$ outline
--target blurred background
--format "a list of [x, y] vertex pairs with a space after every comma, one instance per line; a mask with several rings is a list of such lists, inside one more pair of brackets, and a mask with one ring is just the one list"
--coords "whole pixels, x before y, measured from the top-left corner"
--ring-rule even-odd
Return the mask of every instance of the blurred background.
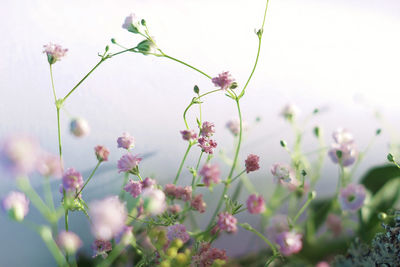
[[[251, 174], [250, 178], [267, 200], [273, 188], [270, 166], [276, 162], [289, 162], [289, 157], [279, 144], [281, 138], [292, 144], [293, 136], [292, 127], [278, 115], [285, 104], [294, 103], [301, 109], [300, 122], [309, 116], [316, 107], [321, 113], [312, 117], [305, 127], [303, 151], [314, 151], [318, 146], [311, 129], [318, 125], [324, 130], [326, 144], [332, 143], [331, 132], [338, 127], [344, 127], [353, 132], [360, 151], [365, 149], [373, 137], [377, 128], [383, 128], [382, 135], [377, 138], [355, 175], [355, 181], [371, 166], [384, 163], [390, 142], [397, 142], [399, 126], [400, 20], [400, 2], [395, 0], [278, 0], [270, 0], [259, 65], [242, 101], [243, 118], [249, 125], [240, 156], [243, 160], [250, 152], [261, 156], [261, 170]], [[0, 12], [0, 126], [0, 139], [16, 133], [27, 133], [38, 138], [43, 148], [57, 154], [56, 112], [51, 89], [48, 63], [42, 47], [50, 41], [69, 49], [67, 56], [53, 66], [56, 89], [59, 97], [64, 96], [99, 60], [97, 55], [109, 43], [113, 53], [120, 50], [110, 43], [111, 37], [130, 48], [142, 39], [121, 28], [125, 17], [133, 12], [140, 18], [145, 18], [151, 33], [165, 53], [190, 63], [212, 76], [224, 71], [230, 71], [242, 87], [253, 67], [257, 46], [257, 38], [253, 30], [261, 26], [265, 0], [223, 0], [118, 0], [55, 1], [47, 0], [3, 0]], [[137, 144], [134, 153], [152, 154], [143, 161], [141, 168], [144, 176], [152, 176], [163, 184], [172, 181], [187, 145], [178, 132], [184, 128], [182, 113], [193, 96], [193, 86], [197, 83], [202, 93], [214, 88], [210, 81], [188, 68], [167, 59], [131, 53], [108, 60], [97, 69], [68, 100], [61, 116], [65, 166], [76, 168], [87, 176], [96, 163], [93, 147], [99, 143], [111, 149], [110, 161], [101, 166], [99, 174], [87, 187], [84, 197], [87, 201], [118, 193], [122, 183], [122, 176], [116, 172], [116, 162], [123, 153], [116, 146], [116, 139], [124, 130], [135, 136]], [[29, 229], [6, 218], [3, 213], [0, 217], [0, 266], [55, 266], [48, 250], [37, 235]], [[225, 126], [228, 120], [236, 118], [237, 114], [234, 103], [222, 93], [210, 95], [203, 106], [203, 119], [216, 123], [218, 148], [215, 159], [226, 173], [227, 168], [217, 154], [222, 150], [232, 157], [234, 138]], [[240, 230], [236, 235], [224, 237], [216, 243], [217, 247], [226, 248], [231, 256], [258, 250], [261, 243]], [[337, 167], [327, 158], [321, 179], [317, 187], [319, 196], [331, 194], [336, 185]], [[70, 221], [71, 230], [81, 235], [85, 243], [84, 251], [90, 254], [91, 237], [88, 223], [83, 215], [72, 213]], [[89, 122], [92, 134], [82, 139], [77, 139], [68, 133], [69, 120], [74, 117], [83, 117]], [[0, 175], [0, 197], [15, 188], [15, 181], [4, 173]], [[211, 196], [206, 194], [209, 212], [198, 217], [199, 223], [207, 223], [207, 217], [214, 209]], [[199, 153], [195, 148], [189, 157], [187, 166], [193, 166]], [[32, 209], [28, 219], [42, 222], [38, 213]], [[189, 114], [190, 124], [195, 127], [196, 107]], [[249, 219], [257, 225], [258, 219], [243, 213], [238, 220]], [[180, 183], [189, 183], [189, 172], [185, 168]], [[32, 177], [32, 182], [40, 192], [40, 177]], [[60, 181], [53, 181], [52, 185], [56, 196]]]

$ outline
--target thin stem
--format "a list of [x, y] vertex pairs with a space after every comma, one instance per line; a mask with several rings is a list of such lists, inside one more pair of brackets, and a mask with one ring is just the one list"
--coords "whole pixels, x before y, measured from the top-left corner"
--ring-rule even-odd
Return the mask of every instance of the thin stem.
[[68, 219], [69, 210], [67, 210], [69, 209], [65, 210], [65, 230], [68, 231], [69, 230]]
[[255, 234], [261, 238], [265, 243], [269, 245], [272, 251], [274, 256], [279, 256], [279, 253], [277, 249], [273, 244], [272, 242], [267, 239], [269, 238], [267, 238], [262, 234], [248, 224], [246, 223], [238, 223], [238, 225], [242, 227], [244, 229], [254, 233]]
[[306, 202], [298, 212], [292, 221], [292, 223], [294, 226], [296, 222], [301, 215], [309, 205], [313, 199], [314, 199], [316, 195], [315, 191], [314, 191], [310, 192], [310, 193]]
[[198, 169], [201, 161], [202, 156], [204, 152], [202, 150], [199, 157], [199, 158], [196, 165], [196, 175], [193, 175], [192, 179], [192, 183], [193, 195], [194, 195], [197, 184], [196, 181], [196, 176], [198, 176], [197, 171], [198, 173]]
[[211, 79], [213, 78], [202, 71], [189, 64], [184, 62], [180, 60], [163, 53], [162, 54], [163, 56], [170, 59], [182, 64], [200, 73], [210, 79]]
[[112, 265], [112, 264], [117, 258], [121, 253], [123, 250], [125, 246], [121, 243], [113, 248], [113, 249], [106, 259], [101, 262], [98, 266], [101, 267], [107, 267]]
[[55, 89], [53, 76], [52, 69], [52, 64], [49, 64], [50, 68], [50, 73], [52, 88], [53, 93], [55, 101], [55, 103], [57, 102], [57, 98]]
[[63, 172], [64, 169], [62, 157], [62, 151], [61, 134], [60, 117], [60, 107], [57, 106], [56, 108], [57, 110], [57, 121], [58, 137], [59, 153], [61, 168]]
[[102, 161], [100, 159], [91, 173], [87, 180], [80, 190], [76, 193], [75, 198], [77, 198], [89, 182], [93, 176], [100, 165]]
[[52, 192], [50, 182], [49, 177], [45, 177], [44, 181], [43, 186], [45, 197], [45, 199], [47, 203], [53, 212], [55, 209]]
[[129, 173], [127, 171], [124, 176], [124, 179], [121, 191], [119, 195], [119, 198], [122, 200], [124, 200], [125, 196], [125, 192], [124, 188], [126, 184], [128, 181], [129, 177]]
[[173, 184], [176, 185], [177, 182], [180, 175], [185, 161], [190, 150], [192, 146], [192, 145], [190, 142], [186, 151], [179, 167], [178, 171], [174, 180]]
[[237, 179], [243, 174], [247, 171], [245, 170], [243, 170], [243, 171], [238, 174], [238, 175], [233, 178], [232, 177], [231, 183], [232, 183]]

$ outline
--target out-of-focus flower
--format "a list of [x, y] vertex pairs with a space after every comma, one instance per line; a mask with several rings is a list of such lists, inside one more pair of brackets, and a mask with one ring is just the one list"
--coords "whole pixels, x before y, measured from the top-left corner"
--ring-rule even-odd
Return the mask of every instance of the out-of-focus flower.
[[132, 233], [133, 227], [131, 226], [125, 226], [123, 230], [121, 232], [115, 239], [116, 243], [121, 243], [126, 246], [130, 244], [134, 239], [133, 232]]
[[320, 261], [322, 262], [318, 262], [315, 267], [330, 267], [330, 264], [329, 263], [325, 261]]
[[235, 233], [237, 230], [237, 219], [231, 214], [227, 212], [222, 212], [218, 214], [218, 219], [217, 224], [220, 230], [225, 231], [229, 233]]
[[155, 184], [156, 186], [156, 182], [155, 180], [148, 177], [146, 177], [142, 182], [143, 189], [144, 188], [154, 188]]
[[219, 73], [217, 77], [212, 78], [212, 81], [216, 87], [220, 87], [222, 91], [223, 90], [227, 90], [233, 84], [235, 80], [227, 70], [226, 72]]
[[205, 212], [206, 208], [206, 204], [203, 200], [203, 195], [201, 194], [199, 194], [193, 198], [191, 202], [191, 207], [198, 211], [198, 212], [203, 213]]
[[181, 224], [176, 224], [174, 225], [168, 226], [167, 231], [167, 236], [169, 240], [171, 242], [177, 239], [179, 239], [184, 243], [186, 243], [190, 238], [189, 234], [187, 233], [185, 225]]
[[43, 154], [39, 156], [37, 163], [37, 169], [39, 173], [43, 176], [50, 177], [50, 176], [54, 177], [59, 178], [62, 176], [62, 165], [59, 156], [54, 155], [46, 153], [41, 153]]
[[118, 148], [123, 148], [128, 150], [134, 148], [135, 144], [135, 138], [128, 133], [124, 132], [117, 140]]
[[40, 149], [38, 144], [36, 140], [30, 137], [21, 135], [19, 136], [16, 135], [5, 139], [0, 150], [0, 163], [5, 169], [7, 171], [14, 175], [26, 175], [31, 173], [35, 169], [38, 155]]
[[217, 147], [217, 143], [214, 140], [203, 137], [202, 137], [198, 139], [199, 147], [201, 147], [202, 151], [208, 154], [213, 154], [213, 149]]
[[300, 110], [296, 105], [292, 104], [287, 104], [282, 110], [280, 114], [287, 120], [290, 121], [292, 121], [299, 115], [300, 111]]
[[289, 256], [296, 253], [300, 252], [302, 248], [302, 235], [298, 233], [292, 231], [290, 232], [284, 232], [278, 235], [276, 239], [276, 243], [278, 244], [280, 248], [280, 252], [285, 256]]
[[247, 204], [247, 208], [250, 214], [259, 214], [265, 211], [265, 204], [264, 199], [261, 195], [259, 196], [255, 195], [257, 194], [253, 194], [249, 196], [246, 203]]
[[187, 186], [183, 187], [179, 186], [177, 188], [176, 186], [176, 191], [175, 196], [176, 198], [181, 199], [184, 201], [190, 201], [192, 196], [192, 188], [191, 186]]
[[199, 173], [202, 177], [203, 175], [203, 183], [208, 187], [212, 184], [210, 183], [218, 184], [220, 181], [220, 171], [218, 165], [215, 164], [213, 165], [206, 163], [202, 168]]
[[81, 174], [73, 168], [68, 168], [64, 173], [62, 177], [62, 185], [64, 190], [68, 192], [74, 192], [82, 188], [83, 184], [84, 184], [83, 179]]
[[2, 207], [5, 212], [7, 212], [10, 217], [11, 218], [17, 221], [22, 221], [29, 211], [29, 201], [25, 194], [15, 191], [11, 191], [2, 201]]
[[176, 186], [173, 184], [166, 184], [164, 187], [164, 191], [167, 196], [174, 197], [176, 196]]
[[137, 155], [133, 156], [131, 153], [127, 153], [121, 157], [117, 164], [118, 165], [119, 173], [122, 172], [130, 172], [134, 174], [136, 174], [138, 165], [142, 159]]
[[74, 118], [76, 119], [72, 119], [70, 123], [70, 131], [74, 136], [78, 137], [82, 137], [87, 136], [90, 132], [90, 128], [88, 123], [85, 119], [81, 118]]
[[142, 183], [137, 181], [133, 181], [132, 179], [129, 179], [128, 183], [125, 185], [124, 190], [127, 192], [134, 198], [138, 197], [141, 194], [142, 190]]
[[190, 266], [209, 267], [213, 266], [214, 261], [219, 260], [223, 261], [227, 261], [228, 259], [226, 255], [226, 251], [224, 250], [220, 250], [216, 248], [211, 248], [211, 243], [207, 243], [203, 242], [205, 243], [201, 243], [198, 251], [192, 258], [192, 265]]
[[211, 137], [215, 132], [215, 127], [214, 123], [213, 123], [206, 121], [204, 122], [203, 123], [201, 129], [201, 135], [204, 137]]
[[189, 141], [193, 141], [197, 139], [197, 135], [195, 131], [191, 129], [189, 130], [184, 130], [180, 131], [180, 132], [182, 136], [183, 140]]
[[[240, 130], [240, 120], [236, 118], [237, 119], [232, 119], [227, 122], [226, 126], [229, 131], [235, 136], [237, 136], [239, 134]], [[246, 122], [244, 121], [242, 121], [242, 131], [246, 131], [248, 128], [248, 126]]]
[[[334, 163], [338, 163], [341, 162], [341, 164], [345, 167], [352, 165], [356, 160], [358, 155], [358, 151], [354, 143], [343, 143], [341, 144], [333, 143], [328, 153], [331, 159]], [[339, 153], [340, 157], [339, 159], [338, 155]]]
[[98, 200], [93, 202], [89, 205], [89, 214], [92, 220], [92, 232], [97, 239], [105, 240], [109, 240], [114, 237], [118, 236], [124, 228], [127, 215], [125, 204], [119, 201], [118, 196], [111, 196], [102, 200]]
[[122, 26], [122, 28], [123, 28], [131, 32], [136, 34], [140, 32], [140, 30], [141, 24], [140, 19], [137, 18], [135, 14], [132, 13], [126, 17], [124, 22]]
[[342, 232], [343, 231], [342, 220], [339, 216], [332, 213], [327, 216], [326, 224], [329, 230], [330, 229], [333, 233], [333, 234], [335, 237], [339, 236]]
[[168, 206], [168, 211], [173, 214], [177, 214], [178, 213], [182, 211], [180, 210], [182, 210], [180, 205], [178, 204], [173, 204], [175, 205]]
[[143, 205], [145, 211], [151, 215], [157, 215], [162, 213], [166, 208], [165, 196], [164, 192], [158, 189], [148, 188], [147, 188], [142, 191], [142, 198], [144, 202]]
[[332, 136], [334, 140], [337, 144], [349, 144], [354, 142], [354, 137], [347, 129], [339, 128], [333, 132]]
[[108, 161], [108, 157], [110, 152], [109, 151], [106, 147], [99, 145], [95, 147], [95, 154], [98, 160], [101, 161]]
[[46, 53], [49, 64], [53, 64], [58, 61], [62, 59], [61, 58], [65, 56], [68, 50], [69, 49], [63, 49], [60, 45], [56, 44], [49, 43], [49, 44], [43, 46], [44, 48], [43, 54], [44, 53]]
[[342, 210], [347, 211], [352, 211], [352, 212], [356, 211], [361, 208], [364, 203], [364, 201], [366, 197], [366, 191], [364, 186], [360, 184], [350, 184], [345, 188], [341, 188], [339, 196], [339, 200]]
[[258, 156], [254, 154], [250, 154], [245, 161], [246, 172], [248, 173], [254, 171], [258, 170], [260, 168], [259, 163], [259, 156]]
[[92, 243], [92, 248], [94, 253], [93, 258], [94, 258], [101, 255], [104, 259], [107, 258], [108, 254], [106, 253], [112, 250], [112, 245], [110, 241], [102, 240], [95, 240], [93, 244]]
[[282, 233], [290, 230], [287, 219], [287, 216], [281, 214], [277, 214], [270, 219], [269, 224], [266, 230], [267, 235], [270, 240], [276, 240], [278, 234]]
[[293, 169], [287, 164], [281, 163], [277, 163], [272, 165], [271, 170], [272, 175], [276, 178], [276, 180], [280, 183], [286, 182], [287, 183], [291, 182], [292, 179], [295, 179], [295, 173]]
[[82, 247], [83, 244], [79, 236], [74, 233], [70, 231], [61, 231], [58, 236], [56, 242], [59, 247], [64, 251], [69, 254], [75, 254], [78, 249]]

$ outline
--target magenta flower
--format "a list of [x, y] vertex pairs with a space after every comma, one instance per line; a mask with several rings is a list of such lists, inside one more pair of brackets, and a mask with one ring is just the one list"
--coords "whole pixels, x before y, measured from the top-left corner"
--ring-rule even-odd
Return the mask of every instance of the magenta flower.
[[354, 212], [361, 208], [364, 203], [364, 201], [366, 197], [366, 191], [364, 186], [360, 184], [350, 184], [345, 188], [340, 189], [339, 200], [340, 204], [343, 211], [349, 211]]
[[122, 24], [122, 28], [123, 28], [131, 32], [136, 34], [140, 32], [140, 30], [139, 30], [141, 25], [140, 21], [136, 16], [136, 15], [132, 13], [126, 17], [123, 26]]
[[117, 196], [111, 196], [102, 200], [98, 200], [93, 202], [89, 205], [89, 214], [92, 220], [92, 232], [97, 239], [105, 240], [109, 240], [114, 237], [118, 236], [124, 229], [127, 216], [127, 212], [126, 210], [125, 203], [120, 202]]
[[64, 190], [68, 192], [75, 192], [79, 190], [83, 185], [84, 184], [83, 179], [81, 174], [73, 168], [68, 168], [64, 173], [62, 179], [62, 185]]
[[168, 184], [164, 186], [164, 191], [167, 196], [172, 197], [176, 197], [176, 186], [173, 184]]
[[44, 153], [39, 157], [37, 164], [37, 167], [36, 167], [39, 173], [43, 176], [60, 178], [62, 175], [62, 165], [60, 159], [60, 157], [55, 155]]
[[156, 186], [156, 182], [155, 180], [148, 177], [147, 177], [140, 183], [142, 183], [142, 187], [145, 188], [154, 188], [155, 184]]
[[39, 153], [40, 149], [37, 141], [30, 137], [20, 135], [22, 136], [13, 136], [5, 139], [0, 150], [0, 164], [8, 171], [14, 175], [27, 175], [34, 171]]
[[183, 187], [179, 186], [180, 187], [176, 187], [175, 196], [175, 197], [184, 201], [190, 201], [192, 196], [192, 188], [191, 186], [187, 186]]
[[215, 127], [214, 123], [209, 122], [205, 121], [206, 122], [203, 122], [201, 129], [201, 135], [204, 137], [211, 137], [215, 132]]
[[202, 151], [208, 154], [213, 154], [213, 149], [217, 147], [217, 143], [213, 140], [202, 137], [198, 139], [199, 147], [201, 147]]
[[123, 148], [128, 150], [134, 148], [135, 144], [135, 138], [128, 133], [124, 132], [120, 138], [119, 136], [117, 140], [118, 146], [118, 148]]
[[287, 164], [281, 163], [274, 163], [271, 168], [271, 172], [272, 174], [279, 183], [283, 183], [284, 182], [288, 183], [295, 179], [295, 173], [293, 169]]
[[29, 211], [29, 204], [30, 202], [26, 195], [20, 192], [15, 191], [11, 191], [2, 201], [2, 207], [5, 212], [13, 219], [19, 222], [22, 221]]
[[132, 179], [129, 179], [128, 183], [125, 185], [124, 190], [127, 192], [134, 198], [138, 197], [141, 194], [142, 190], [142, 183], [137, 181], [133, 181]]
[[258, 170], [260, 168], [259, 163], [259, 156], [258, 156], [254, 154], [250, 154], [245, 161], [246, 171], [247, 173]]
[[285, 256], [289, 256], [296, 253], [300, 252], [302, 248], [302, 235], [298, 233], [292, 232], [283, 232], [277, 236], [276, 241], [280, 248], [280, 252]]
[[46, 53], [49, 64], [53, 64], [58, 61], [62, 59], [61, 58], [65, 56], [68, 50], [69, 49], [64, 49], [59, 45], [50, 43], [48, 44], [43, 46], [44, 48], [43, 54], [44, 53]]
[[[358, 151], [354, 143], [345, 143], [339, 144], [335, 143], [333, 144], [332, 144], [331, 148], [328, 153], [331, 159], [334, 163], [338, 163], [341, 162], [341, 164], [345, 167], [352, 165], [356, 160], [358, 155]], [[341, 157], [339, 158], [337, 153], [341, 153]]]
[[99, 145], [95, 147], [95, 154], [98, 160], [101, 161], [108, 161], [108, 157], [110, 152], [109, 151], [106, 147]]
[[292, 104], [287, 104], [283, 109], [281, 112], [281, 116], [283, 116], [286, 120], [291, 121], [299, 115], [300, 111], [300, 110], [296, 105]]
[[315, 267], [330, 267], [330, 264], [328, 262], [324, 261], [321, 261], [317, 263]]
[[227, 70], [226, 72], [219, 73], [217, 77], [212, 78], [212, 81], [216, 87], [220, 87], [222, 91], [223, 90], [227, 90], [235, 81], [235, 80], [230, 74]]
[[191, 207], [201, 213], [204, 213], [206, 209], [206, 204], [203, 200], [203, 195], [201, 194], [199, 194], [193, 198], [191, 202]]
[[218, 165], [214, 164], [214, 165], [209, 164], [205, 164], [202, 168], [199, 173], [202, 177], [203, 175], [203, 183], [208, 187], [212, 184], [210, 183], [218, 184], [220, 181], [220, 171]]
[[259, 214], [264, 212], [265, 210], [266, 209], [264, 200], [262, 196], [258, 196], [255, 194], [253, 194], [249, 196], [246, 203], [247, 204], [247, 208], [250, 214]]
[[82, 137], [87, 136], [90, 132], [90, 128], [88, 123], [85, 119], [81, 118], [74, 118], [76, 119], [72, 119], [70, 123], [70, 131], [74, 136], [78, 137]]
[[56, 242], [59, 247], [64, 251], [69, 254], [75, 254], [78, 249], [82, 247], [83, 244], [79, 236], [72, 232], [68, 231], [61, 231], [58, 236]]
[[110, 241], [100, 240], [95, 240], [93, 244], [92, 243], [92, 248], [94, 253], [93, 258], [94, 258], [101, 255], [104, 259], [107, 258], [108, 254], [106, 253], [112, 250], [112, 245]]
[[182, 136], [182, 139], [188, 141], [193, 141], [197, 139], [197, 135], [194, 130], [184, 130], [180, 131], [180, 132]]
[[212, 267], [215, 260], [227, 261], [228, 259], [226, 255], [226, 251], [224, 250], [220, 250], [216, 248], [211, 248], [211, 244], [203, 242], [204, 243], [201, 243], [197, 253], [192, 257], [192, 264], [193, 266], [206, 267]]
[[237, 220], [234, 216], [227, 212], [222, 212], [218, 214], [218, 219], [217, 224], [220, 230], [225, 231], [229, 233], [235, 233], [237, 230]]
[[121, 157], [117, 164], [118, 165], [119, 173], [122, 172], [130, 172], [134, 174], [136, 174], [138, 165], [142, 159], [137, 155], [133, 156], [131, 153], [127, 153]]
[[162, 213], [166, 209], [166, 205], [165, 196], [164, 192], [158, 189], [148, 188], [147, 188], [142, 191], [143, 206], [145, 211], [151, 215], [158, 215]]
[[177, 239], [179, 239], [184, 243], [186, 243], [190, 238], [189, 234], [187, 233], [185, 225], [181, 224], [177, 224], [169, 226], [168, 226], [167, 230], [167, 234], [168, 240], [172, 242], [173, 241]]

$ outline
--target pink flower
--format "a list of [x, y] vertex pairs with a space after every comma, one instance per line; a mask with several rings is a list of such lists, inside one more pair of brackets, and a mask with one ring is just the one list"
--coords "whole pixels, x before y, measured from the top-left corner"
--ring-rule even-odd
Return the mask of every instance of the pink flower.
[[203, 267], [210, 267], [213, 265], [214, 261], [218, 259], [223, 261], [227, 261], [226, 251], [224, 250], [220, 250], [216, 248], [211, 248], [211, 244], [203, 242], [204, 243], [201, 243], [197, 253], [192, 257], [192, 265], [190, 266]]
[[[229, 121], [228, 121], [226, 125], [226, 126], [233, 135], [236, 136], [239, 134], [240, 130], [240, 120], [238, 119], [233, 119]], [[242, 128], [245, 128], [243, 124], [245, 123], [243, 121], [242, 123]]]
[[199, 194], [193, 198], [191, 202], [191, 207], [198, 211], [198, 212], [203, 213], [205, 212], [206, 208], [206, 204], [203, 200], [203, 195], [201, 194]]
[[82, 137], [87, 136], [90, 132], [90, 128], [88, 123], [85, 119], [81, 118], [74, 118], [76, 119], [72, 119], [70, 123], [70, 131], [74, 136], [78, 137]]
[[58, 178], [62, 177], [62, 165], [59, 156], [54, 155], [45, 153], [43, 153], [39, 158], [37, 164], [37, 169], [39, 173], [43, 176], [49, 177], [52, 176]]
[[214, 123], [209, 122], [205, 121], [206, 122], [203, 122], [201, 129], [201, 135], [204, 137], [211, 137], [215, 132], [215, 127]]
[[252, 154], [250, 154], [245, 161], [246, 171], [247, 173], [258, 170], [260, 168], [259, 163], [259, 156]]
[[39, 154], [40, 149], [37, 141], [30, 137], [21, 135], [19, 136], [13, 136], [6, 139], [2, 145], [0, 149], [0, 164], [9, 172], [14, 175], [27, 175], [34, 171], [37, 162], [37, 158]]
[[250, 214], [259, 214], [264, 212], [266, 208], [265, 209], [265, 205], [264, 200], [262, 196], [258, 196], [255, 194], [253, 194], [249, 196], [246, 203], [247, 204], [247, 208]]
[[234, 216], [227, 212], [222, 212], [218, 214], [218, 219], [217, 224], [220, 230], [225, 231], [229, 233], [235, 233], [237, 230], [237, 220]]
[[68, 231], [61, 231], [58, 236], [56, 242], [59, 247], [67, 253], [70, 254], [75, 254], [76, 252], [83, 244], [79, 236], [72, 232]]
[[169, 226], [168, 225], [167, 232], [167, 236], [169, 240], [170, 241], [174, 241], [175, 239], [179, 239], [184, 243], [186, 243], [190, 238], [189, 234], [187, 233], [185, 225], [181, 224], [177, 224]]
[[350, 184], [345, 188], [341, 188], [339, 196], [339, 200], [342, 210], [355, 212], [363, 206], [365, 198], [366, 198], [366, 191], [364, 186], [360, 184]]
[[124, 190], [127, 192], [134, 198], [138, 197], [141, 194], [142, 190], [142, 183], [137, 181], [133, 181], [132, 179], [129, 179], [128, 183], [125, 185]]
[[164, 191], [167, 196], [172, 197], [176, 197], [176, 186], [173, 184], [168, 184], [164, 186]]
[[92, 243], [92, 248], [94, 253], [93, 258], [94, 258], [100, 255], [105, 259], [109, 255], [106, 253], [112, 250], [112, 245], [110, 241], [100, 240], [95, 240], [93, 244]]
[[26, 195], [20, 192], [15, 191], [11, 191], [2, 201], [2, 207], [4, 211], [8, 213], [9, 216], [13, 219], [17, 221], [22, 221], [29, 211], [29, 204], [30, 202]]
[[182, 211], [180, 210], [182, 210], [180, 205], [179, 204], [176, 204], [172, 205], [168, 207], [168, 211], [173, 214], [177, 214], [178, 213]]
[[165, 196], [164, 192], [158, 189], [149, 188], [145, 188], [142, 193], [143, 205], [145, 211], [151, 215], [158, 215], [162, 213], [166, 209], [166, 205]]
[[53, 64], [57, 61], [61, 60], [61, 58], [65, 56], [68, 50], [69, 49], [64, 49], [59, 45], [50, 43], [48, 44], [43, 46], [44, 48], [43, 54], [44, 53], [46, 53], [49, 64]]
[[277, 163], [272, 165], [271, 170], [272, 175], [276, 178], [276, 180], [280, 183], [286, 182], [287, 183], [291, 182], [292, 179], [295, 179], [295, 173], [293, 169], [287, 164], [279, 163]]
[[133, 156], [131, 153], [127, 153], [121, 157], [117, 164], [118, 165], [119, 173], [122, 172], [130, 172], [134, 174], [137, 170], [138, 165], [142, 159], [137, 155]]
[[285, 256], [289, 256], [293, 254], [298, 253], [302, 248], [302, 235], [294, 232], [283, 232], [277, 236], [276, 241], [280, 248], [280, 252]]
[[124, 132], [120, 138], [119, 136], [117, 140], [118, 146], [118, 148], [123, 148], [128, 150], [133, 148], [135, 145], [135, 138], [128, 133]]
[[330, 267], [329, 263], [325, 261], [320, 261], [322, 262], [318, 262], [315, 267]]
[[287, 216], [280, 214], [279, 214], [272, 217], [269, 222], [269, 225], [266, 230], [267, 236], [272, 240], [276, 240], [277, 236], [279, 234], [290, 230], [287, 219]]
[[64, 173], [62, 179], [62, 183], [63, 189], [68, 192], [75, 192], [79, 190], [83, 185], [83, 179], [81, 174], [73, 168], [68, 168]]
[[182, 136], [182, 139], [188, 141], [193, 141], [197, 139], [197, 135], [194, 130], [184, 130], [180, 131], [180, 132]]
[[136, 15], [132, 13], [126, 17], [123, 26], [122, 24], [122, 28], [123, 28], [135, 34], [140, 32], [140, 30], [139, 30], [141, 25], [140, 21], [136, 16]]
[[108, 157], [110, 152], [109, 151], [106, 147], [98, 145], [98, 146], [95, 147], [95, 154], [96, 156], [99, 161], [108, 161]]
[[343, 231], [342, 220], [339, 216], [332, 213], [327, 216], [326, 224], [328, 229], [330, 229], [335, 237], [339, 236], [342, 232]]
[[213, 149], [217, 147], [217, 143], [213, 140], [202, 137], [198, 139], [199, 147], [201, 147], [202, 151], [209, 154], [213, 154]]
[[230, 74], [227, 70], [226, 72], [219, 73], [217, 77], [212, 78], [212, 81], [216, 87], [220, 87], [222, 91], [223, 90], [227, 90], [233, 84], [235, 80]]
[[212, 184], [210, 183], [218, 184], [220, 181], [220, 171], [218, 165], [214, 164], [214, 165], [209, 164], [205, 164], [202, 168], [199, 173], [202, 177], [203, 175], [203, 183], [208, 187]]
[[187, 186], [183, 187], [180, 186], [176, 188], [175, 197], [184, 201], [190, 201], [192, 196], [192, 188], [191, 186]]
[[156, 186], [156, 182], [155, 180], [148, 177], [147, 177], [140, 183], [142, 183], [142, 187], [145, 188], [154, 188], [155, 184]]
[[287, 104], [283, 109], [281, 112], [281, 116], [282, 116], [289, 121], [291, 121], [299, 115], [300, 111], [300, 110], [296, 105], [292, 104]]
[[89, 205], [89, 214], [92, 220], [92, 232], [97, 239], [105, 240], [109, 240], [114, 237], [118, 236], [124, 228], [127, 215], [125, 204], [120, 202], [117, 196], [111, 196], [102, 200], [98, 200], [93, 202]]
[[[343, 143], [341, 144], [333, 143], [328, 153], [331, 159], [334, 163], [338, 163], [341, 162], [341, 164], [345, 167], [352, 165], [356, 160], [358, 155], [358, 151], [354, 143]], [[341, 157], [339, 158], [337, 153], [341, 153]]]

